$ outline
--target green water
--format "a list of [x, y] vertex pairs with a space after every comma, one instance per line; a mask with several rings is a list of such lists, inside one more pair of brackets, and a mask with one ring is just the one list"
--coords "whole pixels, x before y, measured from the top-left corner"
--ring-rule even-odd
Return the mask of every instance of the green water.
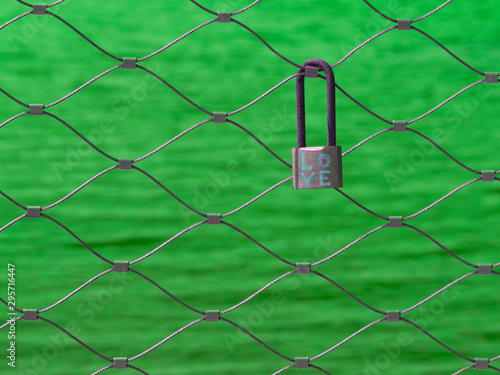
[[[291, 175], [291, 171], [235, 125], [207, 123], [136, 165], [151, 174], [181, 199], [203, 213], [230, 212]], [[210, 118], [143, 71], [118, 69], [47, 111], [58, 116], [115, 158], [139, 158], [188, 128]], [[200, 219], [138, 171], [112, 170], [46, 213], [66, 226], [98, 253], [111, 260], [136, 260]], [[357, 100], [387, 120], [412, 120], [480, 78], [418, 32], [394, 30], [375, 40], [335, 69], [337, 83]], [[244, 106], [298, 70], [268, 50], [256, 37], [237, 24], [212, 23], [142, 64], [206, 110], [230, 112]], [[144, 274], [185, 303], [200, 311], [228, 309], [292, 269], [228, 226], [198, 226], [131, 268]], [[201, 316], [181, 306], [138, 275], [109, 273], [42, 316], [69, 330], [86, 344], [107, 357], [134, 357]], [[412, 229], [382, 229], [316, 269], [377, 310], [405, 310], [472, 270]], [[328, 349], [380, 317], [319, 276], [294, 274], [280, 281], [242, 307], [223, 315], [287, 357], [312, 357]], [[415, 134], [386, 132], [344, 157], [344, 192], [382, 216], [409, 216], [478, 176], [462, 168]], [[293, 191], [291, 180], [246, 208], [224, 219], [291, 263], [321, 260], [386, 222], [360, 209], [333, 189]], [[118, 63], [100, 52], [55, 18], [30, 15], [0, 31], [0, 87], [24, 103], [52, 103]], [[25, 206], [47, 206], [115, 163], [86, 146], [75, 134], [49, 116], [24, 116], [0, 129], [0, 189]], [[253, 29], [281, 54], [297, 64], [316, 57], [334, 64], [361, 42], [393, 25], [360, 1], [263, 2], [234, 18]], [[110, 267], [48, 219], [24, 219], [0, 234], [0, 267], [4, 268], [2, 299], [7, 295], [7, 263], [16, 264], [16, 300], [18, 308], [46, 308]], [[145, 56], [213, 17], [187, 1], [107, 2], [69, 0], [50, 9], [115, 56]], [[131, 364], [151, 374], [270, 374], [290, 364], [226, 322], [200, 322]], [[471, 364], [446, 350], [409, 324], [381, 322], [313, 363], [332, 374], [367, 375], [390, 374], [451, 374]], [[454, 350], [468, 358], [492, 358], [500, 354], [500, 328], [498, 324], [498, 277], [473, 275], [405, 316]], [[407, 223], [425, 232], [469, 263], [498, 263], [499, 184], [478, 181]], [[497, 111], [500, 94], [495, 85], [480, 84], [411, 127], [430, 137], [461, 162], [476, 170], [499, 170]], [[498, 71], [500, 28], [491, 3], [455, 1], [417, 25], [479, 71]], [[45, 322], [17, 322], [16, 369], [8, 368], [5, 355], [0, 364], [1, 374], [88, 375], [110, 364]], [[296, 144], [295, 84], [293, 79], [256, 104], [231, 118], [256, 135], [287, 163]], [[337, 93], [338, 142], [344, 151], [389, 126]], [[308, 146], [323, 145], [326, 140], [325, 81], [308, 79], [306, 87]], [[396, 18], [416, 18], [441, 5], [441, 0], [377, 2], [372, 4]], [[23, 210], [0, 198], [0, 227], [23, 214]], [[25, 109], [0, 94], [0, 123]], [[1, 5], [0, 24], [28, 10], [13, 0]], [[204, 0], [203, 5], [216, 11], [243, 9], [248, 2]], [[0, 348], [9, 348], [6, 330], [0, 332]], [[1, 304], [0, 311], [6, 320], [8, 309]], [[119, 374], [137, 374], [129, 368]]]

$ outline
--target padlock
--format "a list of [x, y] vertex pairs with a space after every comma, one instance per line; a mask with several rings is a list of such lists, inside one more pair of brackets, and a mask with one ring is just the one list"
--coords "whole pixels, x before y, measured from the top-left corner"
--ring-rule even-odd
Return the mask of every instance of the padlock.
[[[317, 59], [313, 59], [305, 62], [300, 68], [296, 83], [297, 99], [297, 138], [298, 148], [292, 148], [293, 188], [298, 189], [338, 188], [343, 186], [342, 163], [342, 158], [341, 147], [336, 145], [336, 124], [335, 91], [335, 79], [333, 71], [329, 64], [322, 60]], [[327, 89], [327, 146], [313, 147], [306, 147], [305, 118], [305, 93], [304, 84], [305, 76], [313, 77], [316, 69], [312, 69], [310, 67], [318, 67], [322, 69], [326, 77]]]

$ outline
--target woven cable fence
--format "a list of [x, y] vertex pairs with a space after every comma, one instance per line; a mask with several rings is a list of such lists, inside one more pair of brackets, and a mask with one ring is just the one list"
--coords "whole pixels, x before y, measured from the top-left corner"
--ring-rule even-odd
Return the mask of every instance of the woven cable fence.
[[[372, 327], [383, 322], [403, 322], [414, 327], [446, 350], [463, 359], [464, 367], [456, 371], [453, 375], [459, 374], [471, 369], [500, 371], [494, 362], [500, 359], [500, 355], [494, 358], [470, 358], [461, 354], [412, 321], [405, 318], [405, 314], [418, 308], [460, 282], [476, 275], [500, 275], [497, 269], [500, 264], [473, 264], [459, 256], [428, 234], [407, 222], [431, 209], [459, 191], [481, 181], [493, 183], [499, 180], [500, 170], [475, 170], [462, 163], [430, 138], [409, 126], [428, 116], [473, 87], [483, 84], [496, 84], [500, 81], [498, 72], [481, 72], [461, 59], [433, 37], [416, 26], [418, 22], [435, 14], [454, 0], [449, 0], [430, 12], [416, 19], [394, 19], [382, 13], [366, 0], [363, 0], [372, 10], [395, 24], [364, 41], [331, 67], [335, 68], [372, 41], [389, 32], [417, 32], [434, 43], [464, 66], [479, 75], [478, 79], [415, 119], [407, 121], [391, 121], [380, 116], [362, 104], [335, 83], [336, 88], [359, 107], [384, 123], [386, 127], [348, 149], [341, 157], [345, 157], [371, 140], [387, 132], [412, 132], [431, 144], [455, 163], [471, 173], [471, 178], [435, 202], [407, 217], [396, 216], [386, 217], [378, 214], [356, 201], [339, 188], [334, 190], [363, 210], [380, 219], [381, 224], [327, 257], [313, 263], [293, 263], [283, 258], [228, 221], [230, 216], [244, 209], [272, 191], [291, 181], [292, 177], [280, 181], [249, 201], [227, 213], [203, 213], [189, 205], [149, 173], [138, 166], [139, 162], [157, 153], [196, 129], [210, 123], [230, 123], [250, 136], [275, 158], [288, 168], [292, 168], [291, 164], [281, 158], [256, 136], [242, 125], [232, 120], [231, 116], [247, 109], [291, 80], [304, 76], [311, 77], [303, 66], [292, 61], [278, 52], [250, 27], [239, 21], [236, 16], [258, 4], [259, 0], [236, 12], [216, 12], [190, 0], [195, 5], [215, 18], [199, 25], [158, 50], [140, 58], [114, 56], [92, 41], [83, 33], [50, 9], [65, 1], [60, 0], [50, 4], [32, 4], [17, 0], [30, 9], [0, 26], [0, 31], [24, 17], [39, 16], [54, 17], [98, 50], [118, 63], [68, 94], [52, 103], [46, 104], [28, 104], [22, 102], [0, 88], [2, 93], [24, 108], [22, 112], [0, 123], [0, 129], [23, 116], [48, 116], [65, 126], [95, 150], [110, 160], [111, 165], [57, 201], [45, 207], [23, 205], [0, 190], [1, 195], [22, 210], [23, 214], [1, 227], [0, 233], [22, 220], [36, 218], [44, 218], [56, 224], [97, 257], [109, 264], [110, 268], [87, 281], [52, 305], [41, 309], [21, 309], [0, 298], [1, 302], [22, 315], [13, 319], [30, 321], [41, 320], [60, 330], [108, 364], [102, 366], [96, 360], [96, 370], [92, 375], [98, 374], [110, 369], [122, 369], [129, 368], [144, 374], [148, 373], [133, 364], [136, 359], [141, 358], [191, 327], [204, 322], [222, 321], [235, 327], [277, 356], [277, 368], [283, 366], [272, 375], [280, 374], [292, 368], [301, 369], [313, 368], [325, 374], [331, 373], [315, 364], [315, 360], [329, 354]], [[50, 108], [66, 100], [116, 69], [139, 69], [154, 77], [190, 104], [207, 115], [207, 119], [187, 128], [179, 134], [145, 155], [135, 159], [116, 158], [104, 152], [64, 120], [50, 112]], [[186, 228], [137, 259], [130, 261], [116, 261], [105, 258], [62, 223], [48, 214], [50, 209], [62, 203], [96, 180], [114, 169], [135, 170], [151, 180], [179, 203], [199, 216], [200, 221]], [[139, 63], [162, 52], [212, 23], [233, 23], [248, 31], [279, 58], [298, 69], [298, 73], [285, 78], [279, 83], [246, 105], [230, 112], [211, 112], [193, 102], [159, 75]], [[147, 276], [132, 267], [159, 251], [184, 234], [202, 225], [224, 225], [236, 231], [288, 266], [290, 270], [235, 305], [223, 311], [214, 310], [201, 311], [183, 302]], [[146, 280], [185, 308], [199, 314], [199, 318], [173, 332], [152, 347], [130, 358], [110, 358], [96, 351], [56, 323], [44, 317], [44, 313], [55, 308], [95, 281], [112, 272], [131, 272]], [[367, 304], [325, 275], [316, 271], [315, 267], [336, 257], [373, 234], [385, 228], [403, 228], [408, 228], [429, 239], [457, 260], [469, 267], [470, 271], [409, 308], [399, 311], [382, 311]], [[226, 318], [226, 314], [246, 304], [275, 284], [293, 274], [313, 274], [327, 281], [366, 308], [380, 315], [380, 318], [361, 328], [327, 350], [312, 357], [290, 357], [275, 350], [240, 325]], [[6, 329], [11, 322], [0, 325], [0, 330]], [[319, 68], [316, 77], [325, 79]]]

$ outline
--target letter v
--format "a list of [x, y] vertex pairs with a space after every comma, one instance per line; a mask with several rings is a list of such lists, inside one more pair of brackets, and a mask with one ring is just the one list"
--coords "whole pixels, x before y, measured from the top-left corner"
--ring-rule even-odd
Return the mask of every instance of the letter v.
[[314, 175], [314, 173], [313, 171], [307, 180], [304, 172], [301, 172], [301, 176], [304, 181], [306, 185], [306, 187], [308, 187], [310, 182]]

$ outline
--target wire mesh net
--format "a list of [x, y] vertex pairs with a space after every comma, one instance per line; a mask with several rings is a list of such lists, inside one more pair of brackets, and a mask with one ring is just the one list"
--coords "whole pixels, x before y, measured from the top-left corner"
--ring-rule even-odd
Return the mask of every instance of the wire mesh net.
[[[16, 0], [27, 6], [29, 10], [0, 26], [0, 31], [24, 17], [35, 16], [53, 17], [65, 25], [99, 51], [118, 63], [55, 102], [44, 104], [25, 104], [0, 88], [1, 93], [26, 109], [1, 123], [0, 129], [23, 116], [48, 116], [65, 126], [97, 152], [110, 160], [110, 166], [52, 204], [43, 207], [25, 206], [0, 190], [3, 197], [26, 212], [0, 228], [0, 233], [22, 220], [41, 218], [51, 221], [67, 232], [93, 254], [111, 266], [50, 306], [36, 310], [11, 308], [22, 315], [11, 320], [41, 320], [57, 328], [109, 364], [92, 373], [97, 374], [113, 368], [118, 369], [129, 368], [146, 375], [146, 371], [134, 366], [134, 361], [144, 356], [183, 332], [202, 322], [223, 321], [242, 331], [252, 339], [288, 363], [272, 375], [279, 374], [293, 368], [313, 368], [329, 375], [328, 370], [315, 365], [315, 361], [340, 347], [372, 327], [383, 322], [403, 322], [416, 328], [440, 346], [464, 360], [465, 367], [456, 371], [455, 375], [471, 369], [490, 369], [500, 372], [493, 362], [499, 360], [500, 356], [489, 359], [474, 359], [463, 355], [441, 341], [425, 329], [405, 317], [408, 312], [418, 308], [460, 282], [475, 275], [500, 275], [496, 269], [500, 264], [473, 264], [459, 256], [426, 233], [407, 222], [431, 209], [459, 191], [479, 182], [492, 182], [500, 180], [497, 176], [500, 170], [476, 170], [465, 165], [430, 138], [409, 126], [428, 116], [460, 95], [478, 85], [499, 83], [498, 72], [481, 72], [464, 61], [431, 36], [416, 26], [418, 22], [438, 12], [454, 0], [449, 0], [430, 12], [416, 19], [394, 19], [382, 13], [366, 0], [363, 1], [375, 12], [395, 24], [364, 41], [331, 67], [336, 68], [365, 46], [386, 33], [413, 30], [433, 42], [468, 69], [478, 74], [479, 78], [427, 112], [409, 121], [391, 121], [380, 116], [359, 102], [336, 84], [341, 93], [363, 110], [389, 126], [361, 141], [342, 154], [343, 158], [371, 140], [388, 132], [412, 132], [431, 144], [455, 163], [475, 176], [438, 200], [417, 212], [405, 217], [387, 217], [377, 214], [348, 195], [342, 189], [336, 188], [337, 192], [363, 210], [380, 219], [383, 223], [332, 254], [313, 263], [293, 263], [273, 252], [247, 233], [229, 222], [228, 218], [257, 201], [275, 189], [282, 189], [293, 177], [279, 181], [256, 197], [227, 213], [204, 213], [189, 205], [145, 170], [139, 167], [138, 163], [159, 152], [174, 142], [181, 142], [184, 136], [209, 123], [231, 123], [251, 137], [276, 159], [288, 168], [293, 166], [276, 154], [258, 137], [241, 125], [231, 119], [232, 116], [249, 108], [288, 82], [304, 74], [300, 65], [291, 61], [277, 51], [251, 28], [239, 21], [237, 15], [250, 9], [262, 0], [258, 0], [236, 12], [215, 12], [191, 0], [202, 11], [212, 14], [214, 18], [201, 24], [159, 49], [141, 58], [117, 57], [102, 48], [65, 20], [50, 9], [65, 1], [61, 0], [50, 4], [31, 4]], [[208, 116], [205, 120], [187, 128], [179, 134], [143, 156], [135, 159], [122, 159], [113, 157], [105, 152], [60, 117], [50, 112], [50, 108], [58, 105], [103, 77], [117, 69], [139, 69], [154, 77], [190, 104]], [[243, 107], [228, 113], [212, 113], [195, 103], [160, 76], [140, 63], [159, 54], [210, 24], [230, 22], [236, 24], [252, 33], [263, 44], [278, 57], [299, 69], [298, 73], [288, 77]], [[200, 220], [137, 259], [125, 262], [108, 259], [96, 251], [61, 222], [49, 215], [50, 210], [76, 194], [88, 185], [115, 169], [134, 170], [148, 178], [180, 204], [199, 216]], [[175, 239], [202, 225], [224, 225], [240, 233], [274, 257], [288, 266], [290, 270], [233, 306], [221, 311], [202, 311], [190, 306], [170, 293], [146, 275], [134, 269], [135, 265], [167, 246]], [[96, 351], [55, 322], [44, 317], [44, 313], [55, 308], [95, 281], [112, 272], [132, 272], [151, 283], [169, 297], [187, 309], [199, 314], [199, 318], [173, 332], [164, 339], [146, 350], [130, 358], [109, 358]], [[414, 305], [402, 311], [383, 311], [373, 307], [359, 299], [327, 276], [313, 268], [331, 260], [366, 238], [387, 227], [394, 228], [406, 227], [431, 240], [450, 255], [468, 267], [470, 271]], [[310, 358], [303, 357], [292, 358], [277, 351], [235, 322], [226, 318], [226, 314], [246, 304], [275, 284], [295, 273], [302, 274], [313, 274], [325, 280], [380, 317], [327, 350]], [[11, 321], [0, 326], [0, 330], [6, 329]], [[10, 306], [6, 300], [0, 299], [3, 304]]]

